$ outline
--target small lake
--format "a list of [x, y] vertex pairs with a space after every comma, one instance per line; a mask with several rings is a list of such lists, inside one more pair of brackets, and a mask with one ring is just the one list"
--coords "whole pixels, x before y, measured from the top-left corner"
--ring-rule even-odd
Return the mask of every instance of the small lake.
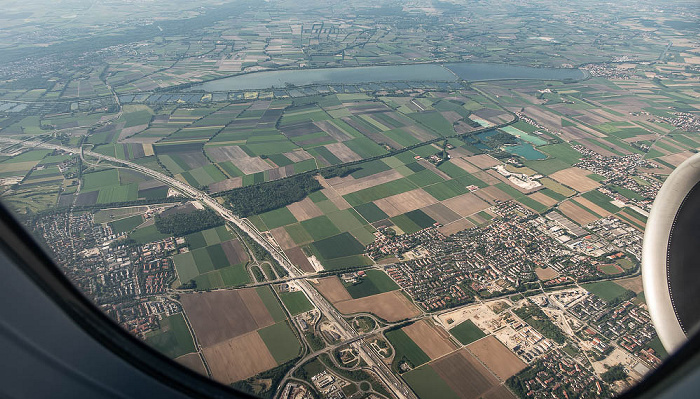
[[501, 130], [514, 136], [538, 146], [547, 144], [547, 140], [541, 138], [531, 134], [529, 134], [511, 126], [507, 126], [500, 129]]
[[431, 64], [424, 64], [385, 66], [330, 68], [270, 71], [256, 72], [219, 79], [192, 86], [189, 90], [203, 90], [208, 92], [283, 88], [288, 85], [301, 86], [331, 84], [364, 84], [372, 82], [413, 82], [428, 81], [453, 82], [459, 79], [471, 81], [498, 80], [504, 79], [579, 80], [587, 77], [583, 71], [576, 69], [540, 68], [499, 64], [463, 63], [454, 63], [445, 65]]
[[522, 143], [524, 144], [504, 146], [503, 149], [507, 152], [512, 154], [521, 156], [527, 160], [538, 160], [545, 159], [547, 156], [534, 148], [532, 144], [526, 143]]

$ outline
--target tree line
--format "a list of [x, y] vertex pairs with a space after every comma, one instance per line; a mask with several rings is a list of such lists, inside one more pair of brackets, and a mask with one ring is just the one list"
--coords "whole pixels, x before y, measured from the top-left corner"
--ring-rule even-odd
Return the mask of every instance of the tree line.
[[158, 231], [164, 234], [171, 234], [175, 236], [182, 236], [199, 231], [219, 226], [224, 224], [224, 220], [213, 211], [209, 209], [203, 210], [196, 210], [186, 213], [177, 213], [170, 215], [164, 216], [160, 214], [155, 216], [155, 224]]
[[235, 213], [241, 217], [245, 217], [270, 211], [302, 200], [310, 194], [323, 188], [318, 181], [310, 174], [301, 174], [284, 179], [235, 189], [226, 194], [226, 199], [229, 207]]

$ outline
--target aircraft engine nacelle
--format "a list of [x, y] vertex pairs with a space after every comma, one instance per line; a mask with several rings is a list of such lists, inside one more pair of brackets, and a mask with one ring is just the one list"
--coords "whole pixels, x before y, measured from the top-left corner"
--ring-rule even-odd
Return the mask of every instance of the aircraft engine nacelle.
[[647, 223], [644, 238], [642, 257], [642, 273], [645, 296], [653, 323], [662, 343], [669, 353], [680, 347], [695, 331], [700, 321], [700, 154], [696, 154], [680, 165], [666, 180], [654, 201]]

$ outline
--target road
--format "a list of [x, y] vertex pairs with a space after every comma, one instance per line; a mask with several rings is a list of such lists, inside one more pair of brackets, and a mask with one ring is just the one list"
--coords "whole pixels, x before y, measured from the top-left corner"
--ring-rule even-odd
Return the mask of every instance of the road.
[[[337, 324], [342, 340], [347, 341], [352, 340], [360, 336], [357, 332], [328, 301], [315, 290], [308, 281], [302, 278], [304, 273], [295, 266], [291, 262], [281, 249], [268, 240], [253, 224], [246, 219], [238, 217], [212, 197], [205, 193], [174, 178], [132, 162], [78, 148], [69, 147], [61, 145], [18, 140], [7, 138], [0, 138], [1, 142], [58, 150], [79, 155], [83, 158], [87, 156], [125, 166], [158, 180], [176, 189], [185, 195], [201, 202], [216, 212], [226, 220], [238, 227], [269, 252], [280, 265], [287, 270], [291, 278], [296, 278], [298, 286], [321, 312], [326, 317]], [[360, 341], [359, 347], [360, 355], [368, 365], [381, 379], [399, 399], [417, 399], [417, 397], [405, 383], [395, 375], [371, 346], [364, 341]]]

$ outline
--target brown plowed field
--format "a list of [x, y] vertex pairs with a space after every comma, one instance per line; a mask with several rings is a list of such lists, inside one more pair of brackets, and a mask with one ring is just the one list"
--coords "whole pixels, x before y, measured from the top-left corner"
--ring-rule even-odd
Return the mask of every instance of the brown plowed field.
[[317, 290], [328, 300], [332, 303], [336, 303], [342, 301], [352, 300], [352, 298], [343, 285], [340, 280], [335, 276], [318, 279], [318, 284], [314, 285]]
[[337, 276], [319, 278], [317, 283], [313, 286], [343, 314], [350, 314], [362, 312], [366, 312], [374, 314], [385, 320], [392, 322], [420, 315], [420, 310], [412, 303], [399, 291], [388, 292], [369, 296], [353, 300]]
[[250, 157], [246, 156], [246, 157], [235, 158], [231, 160], [234, 165], [245, 174], [252, 174], [265, 171], [266, 170], [274, 168], [264, 160], [260, 158], [256, 157]]
[[378, 316], [387, 321], [392, 322], [410, 318], [420, 315], [420, 310], [399, 291], [392, 291], [357, 299], [353, 299], [349, 301], [338, 302], [335, 305], [341, 313], [349, 314], [363, 312], [371, 313]]
[[397, 216], [401, 214], [425, 207], [437, 203], [436, 199], [422, 189], [416, 189], [403, 193], [394, 195], [374, 201], [375, 204], [390, 217]]
[[288, 209], [294, 216], [298, 221], [302, 221], [310, 219], [319, 216], [323, 215], [323, 213], [310, 198], [307, 197], [301, 201], [294, 203], [287, 206]]
[[261, 372], [277, 366], [277, 364], [267, 347], [257, 332], [252, 332], [225, 341], [213, 346], [204, 348], [204, 355], [211, 371], [213, 379], [224, 384], [228, 384], [251, 377]]
[[583, 226], [596, 221], [599, 218], [588, 212], [571, 201], [565, 201], [558, 206], [559, 210], [566, 216], [574, 221], [579, 224]]
[[457, 349], [451, 341], [447, 338], [447, 334], [443, 329], [442, 333], [434, 326], [426, 320], [422, 320], [403, 328], [404, 332], [432, 359], [436, 359], [445, 355]]
[[500, 161], [486, 154], [481, 154], [465, 158], [466, 161], [472, 164], [481, 169], [485, 169], [501, 164]]
[[551, 267], [544, 269], [537, 267], [534, 270], [538, 278], [543, 281], [549, 280], [555, 278], [559, 276], [559, 273], [556, 271]]
[[642, 279], [640, 275], [632, 278], [616, 280], [615, 279], [615, 283], [627, 289], [634, 291], [635, 293], [639, 293], [643, 291]]
[[612, 214], [608, 211], [589, 200], [583, 197], [579, 196], [580, 197], [575, 197], [575, 201], [589, 209], [602, 217], [606, 217]]
[[241, 158], [246, 158], [249, 156], [238, 146], [206, 146], [205, 149], [208, 156], [215, 162], [223, 162]]
[[504, 181], [488, 172], [492, 172], [494, 173], [498, 176], [502, 176], [497, 172], [493, 170], [489, 170], [491, 171], [480, 171], [473, 174], [475, 178], [476, 177], [485, 183], [489, 185], [494, 185]]
[[295, 247], [297, 245], [291, 237], [283, 227], [279, 227], [274, 229], [270, 230], [270, 232], [282, 249], [287, 249]]
[[407, 132], [417, 139], [421, 141], [427, 141], [432, 139], [436, 137], [435, 135], [415, 125], [408, 126], [404, 127], [403, 126], [403, 130]]
[[450, 223], [461, 218], [459, 215], [442, 204], [441, 203], [437, 203], [422, 209], [422, 211], [442, 225], [445, 225]]
[[420, 315], [420, 310], [414, 305], [399, 291], [394, 291], [373, 295], [367, 297], [340, 302], [334, 304], [341, 313], [348, 314], [363, 312], [369, 312], [387, 321], [392, 322], [414, 317]]
[[[589, 149], [601, 155], [606, 156], [615, 156], [617, 155], [608, 149], [602, 147], [594, 143], [589, 140], [580, 140], [579, 143], [583, 145]], [[636, 140], [637, 135], [633, 138]]]
[[579, 192], [584, 192], [592, 190], [600, 186], [600, 184], [594, 180], [586, 177], [593, 172], [576, 167], [561, 170], [550, 175], [551, 178]]
[[328, 121], [324, 120], [325, 121], [317, 121], [313, 122], [314, 124], [335, 139], [340, 142], [349, 140], [353, 138], [353, 137], [349, 135]]
[[453, 158], [460, 157], [468, 157], [474, 155], [473, 153], [469, 151], [462, 147], [457, 147], [451, 150], [448, 150], [448, 152]]
[[[240, 294], [240, 290], [229, 290], [200, 293], [183, 294], [180, 300], [201, 345], [206, 347], [255, 330], [261, 327], [257, 323]], [[271, 317], [265, 308], [261, 311], [266, 313], [267, 317]], [[258, 315], [258, 319], [264, 316]]]
[[[686, 152], [682, 152], [674, 154], [664, 156], [659, 158], [660, 159], [675, 166], [677, 166], [688, 158], [694, 154], [688, 151], [684, 151]], [[669, 144], [671, 143], [667, 143], [665, 144]]]
[[213, 183], [208, 186], [210, 193], [216, 193], [241, 187], [242, 185], [242, 177], [236, 177], [228, 179], [222, 181]]
[[253, 318], [254, 318], [259, 329], [274, 324], [274, 320], [268, 311], [264, 303], [257, 293], [255, 289], [241, 289], [239, 294]]
[[208, 375], [205, 368], [198, 353], [188, 353], [190, 354], [183, 355], [175, 359], [177, 362], [202, 375]]
[[342, 197], [338, 196], [333, 196], [335, 197], [328, 197], [331, 202], [340, 210], [342, 210], [347, 209], [351, 207], [349, 203]]
[[342, 143], [335, 143], [324, 146], [339, 159], [343, 162], [349, 162], [359, 160], [363, 158], [353, 151], [344, 144]]
[[459, 167], [467, 172], [472, 173], [478, 172], [480, 169], [468, 162], [461, 158], [452, 158], [451, 161], [453, 164]]
[[285, 252], [293, 264], [301, 269], [302, 271], [311, 273], [315, 271], [313, 267], [309, 262], [307, 258], [304, 254], [300, 247], [295, 247], [290, 249], [285, 250]]
[[525, 368], [526, 364], [523, 362], [512, 352], [493, 336], [489, 336], [469, 344], [466, 348], [484, 364], [492, 372], [499, 378], [504, 381]]
[[444, 235], [448, 236], [463, 230], [470, 228], [475, 227], [475, 225], [469, 221], [465, 219], [461, 219], [447, 225], [439, 228], [440, 233]]
[[355, 179], [351, 176], [340, 178], [335, 178], [326, 180], [333, 186], [333, 188], [337, 191], [338, 195], [344, 195], [364, 189], [399, 179], [404, 177], [398, 172], [392, 169], [361, 178]]
[[550, 207], [556, 204], [557, 204], [558, 201], [553, 198], [546, 195], [540, 192], [536, 192], [528, 195], [527, 196], [536, 201], [546, 206]]
[[466, 350], [462, 349], [438, 360], [431, 364], [432, 367], [443, 380], [447, 383], [450, 388], [462, 398], [467, 399], [475, 399], [499, 385], [498, 379], [490, 372], [475, 358]]
[[237, 239], [231, 239], [233, 240], [226, 241], [221, 244], [222, 248], [223, 249], [230, 264], [234, 265], [248, 261], [248, 255], [246, 251], [241, 242]]
[[313, 156], [307, 152], [303, 150], [299, 149], [300, 150], [295, 150], [290, 152], [284, 153], [282, 154], [286, 157], [291, 161], [296, 163], [304, 160], [313, 158]]
[[504, 385], [499, 385], [486, 393], [481, 397], [484, 399], [517, 399]]
[[501, 201], [507, 201], [513, 198], [508, 194], [494, 186], [487, 186], [489, 187], [482, 188], [474, 192], [474, 194], [488, 202], [493, 204], [496, 200]]
[[468, 193], [443, 201], [443, 204], [461, 216], [467, 216], [490, 207], [490, 205], [472, 193]]

